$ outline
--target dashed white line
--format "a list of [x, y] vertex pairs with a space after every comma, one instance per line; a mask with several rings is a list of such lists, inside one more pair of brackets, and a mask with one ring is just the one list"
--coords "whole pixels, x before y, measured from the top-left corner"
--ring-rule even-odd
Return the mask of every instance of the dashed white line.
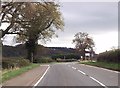
[[42, 79], [43, 79], [50, 67], [51, 66], [47, 65], [48, 67], [45, 72], [42, 76], [33, 87], [34, 88], [39, 84]]
[[85, 75], [87, 74], [83, 72], [84, 71], [78, 70], [79, 72]]
[[[81, 73], [82, 73], [82, 74], [87, 76], [92, 79], [92, 80], [96, 82], [105, 88], [109, 88], [107, 86], [99, 81], [93, 77], [88, 75], [84, 72], [80, 70], [76, 70]], [[75, 69], [77, 68], [73, 67], [71, 68]]]
[[108, 87], [96, 79], [90, 76], [91, 79], [95, 81], [102, 86], [106, 88], [108, 88]]

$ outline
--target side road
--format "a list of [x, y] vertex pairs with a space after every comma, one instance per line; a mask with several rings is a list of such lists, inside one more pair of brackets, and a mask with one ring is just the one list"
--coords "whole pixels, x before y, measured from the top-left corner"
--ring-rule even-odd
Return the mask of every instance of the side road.
[[4, 86], [33, 86], [44, 73], [48, 67], [48, 65], [42, 65], [38, 67], [28, 71], [29, 72], [26, 72], [10, 80], [9, 80], [2, 84]]

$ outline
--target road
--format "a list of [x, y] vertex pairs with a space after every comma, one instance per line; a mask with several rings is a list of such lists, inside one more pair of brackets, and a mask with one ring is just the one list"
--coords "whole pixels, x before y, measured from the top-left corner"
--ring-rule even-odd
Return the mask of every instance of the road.
[[106, 70], [96, 67], [85, 65], [83, 65], [75, 63], [58, 63], [56, 64], [52, 64], [50, 65], [50, 69], [48, 70], [46, 74], [43, 78], [37, 85], [38, 86], [91, 86], [95, 88], [98, 86], [101, 88], [116, 88], [113, 86], [118, 86], [118, 72], [117, 72]]

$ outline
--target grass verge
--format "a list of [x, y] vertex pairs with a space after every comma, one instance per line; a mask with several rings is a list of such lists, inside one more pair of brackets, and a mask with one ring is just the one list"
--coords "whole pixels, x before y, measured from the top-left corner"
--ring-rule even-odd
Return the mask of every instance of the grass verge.
[[41, 65], [38, 64], [31, 64], [28, 66], [23, 67], [19, 68], [10, 70], [12, 69], [7, 70], [9, 69], [5, 70], [3, 70], [2, 73], [2, 80], [0, 80], [0, 84], [2, 81], [2, 83], [10, 79], [19, 75], [32, 69]]
[[84, 64], [94, 66], [105, 68], [112, 70], [119, 71], [120, 71], [120, 67], [119, 69], [120, 65], [120, 64], [111, 62], [107, 63], [109, 62], [80, 62], [80, 64]]

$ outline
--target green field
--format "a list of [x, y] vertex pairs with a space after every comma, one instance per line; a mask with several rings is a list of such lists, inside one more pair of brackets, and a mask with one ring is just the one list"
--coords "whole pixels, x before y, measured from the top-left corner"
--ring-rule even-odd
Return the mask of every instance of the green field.
[[120, 71], [120, 67], [119, 69], [120, 65], [120, 64], [116, 63], [108, 62], [110, 63], [106, 62], [80, 62], [80, 64], [83, 64], [95, 66], [105, 68], [117, 71]]
[[10, 69], [9, 70], [7, 69], [2, 71], [2, 81], [0, 78], [0, 83], [3, 82], [1, 83], [5, 82], [5, 81], [17, 76], [25, 72], [27, 72], [27, 71], [39, 66], [41, 65], [39, 64], [30, 64], [29, 66], [21, 67], [22, 68]]

